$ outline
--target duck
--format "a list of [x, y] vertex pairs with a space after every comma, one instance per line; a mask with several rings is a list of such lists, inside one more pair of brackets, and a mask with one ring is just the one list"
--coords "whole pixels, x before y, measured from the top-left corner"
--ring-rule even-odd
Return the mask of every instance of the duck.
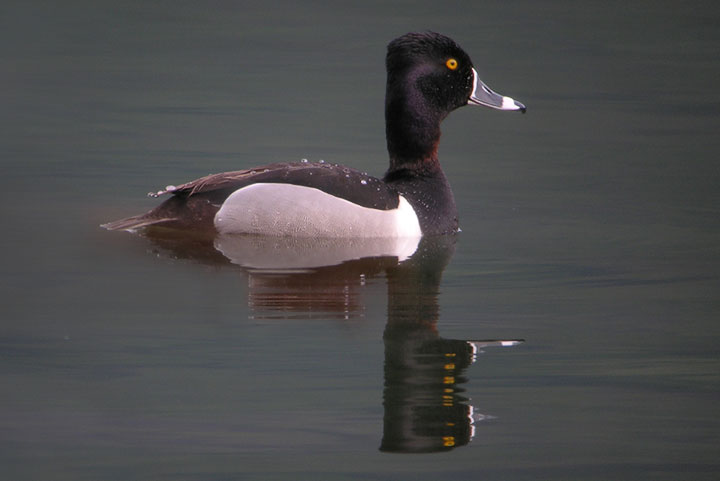
[[435, 32], [411, 32], [394, 39], [388, 44], [386, 56], [387, 79], [385, 101], [386, 138], [389, 166], [382, 179], [353, 168], [323, 161], [314, 162], [302, 161], [269, 164], [243, 170], [213, 174], [176, 186], [172, 185], [148, 195], [153, 197], [170, 196], [150, 212], [103, 224], [105, 229], [135, 231], [154, 227], [209, 232], [222, 235], [243, 234], [327, 238], [395, 238], [453, 234], [459, 230], [457, 207], [451, 187], [438, 159], [438, 147], [441, 135], [440, 124], [452, 111], [465, 106], [482, 106], [497, 110], [526, 112], [524, 104], [489, 88], [480, 78], [468, 54], [451, 38]]

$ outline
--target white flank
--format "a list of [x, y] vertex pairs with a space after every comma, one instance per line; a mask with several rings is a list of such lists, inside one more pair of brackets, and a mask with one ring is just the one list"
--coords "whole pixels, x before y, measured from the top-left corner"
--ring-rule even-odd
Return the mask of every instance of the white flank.
[[343, 238], [418, 237], [422, 235], [417, 217], [411, 205], [401, 195], [398, 209], [380, 210], [363, 207], [333, 196], [317, 189], [289, 184], [259, 183], [239, 189], [229, 196], [215, 216], [214, 223], [220, 234], [256, 234], [282, 236]]

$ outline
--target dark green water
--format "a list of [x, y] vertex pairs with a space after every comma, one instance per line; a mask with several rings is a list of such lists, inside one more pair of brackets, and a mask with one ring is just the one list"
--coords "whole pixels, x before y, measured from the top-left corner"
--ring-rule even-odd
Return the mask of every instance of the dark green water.
[[[3, 479], [433, 480], [437, 479], [714, 480], [720, 475], [720, 166], [720, 93], [720, 9], [712, 2], [360, 2], [341, 6], [327, 2], [65, 2], [9, 2], [0, 7], [0, 165], [3, 179], [0, 296], [0, 469]], [[157, 203], [144, 194], [209, 173], [304, 158], [344, 163], [380, 176], [386, 168], [383, 117], [385, 44], [400, 33], [427, 28], [449, 34], [467, 49], [488, 85], [527, 104], [527, 115], [464, 108], [445, 121], [440, 157], [456, 194], [463, 232], [454, 241], [425, 241], [407, 262], [375, 257], [323, 268], [267, 271], [233, 256], [231, 246], [162, 236], [150, 238], [100, 230], [100, 223], [147, 210]], [[285, 246], [254, 241], [249, 245], [251, 261], [309, 258], [334, 246]], [[467, 340], [525, 339], [514, 347], [488, 345], [473, 355]]]

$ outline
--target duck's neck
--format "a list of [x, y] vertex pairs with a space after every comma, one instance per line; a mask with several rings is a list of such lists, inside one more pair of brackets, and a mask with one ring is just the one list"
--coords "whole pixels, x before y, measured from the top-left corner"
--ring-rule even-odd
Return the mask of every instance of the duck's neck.
[[441, 115], [426, 103], [420, 92], [414, 89], [396, 90], [388, 85], [385, 110], [387, 146], [390, 160], [390, 165], [386, 176], [391, 176], [396, 171], [414, 171], [420, 173], [429, 173], [440, 169], [437, 153], [441, 133], [440, 129]]

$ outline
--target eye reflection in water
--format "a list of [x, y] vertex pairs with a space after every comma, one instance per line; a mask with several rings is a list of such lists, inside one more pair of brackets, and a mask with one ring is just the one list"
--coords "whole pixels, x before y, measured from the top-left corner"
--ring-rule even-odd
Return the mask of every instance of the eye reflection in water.
[[456, 238], [452, 236], [432, 237], [411, 240], [373, 239], [307, 239], [242, 236], [188, 239], [187, 234], [153, 228], [142, 235], [152, 242], [159, 253], [209, 264], [236, 264], [248, 275], [249, 305], [256, 317], [306, 318], [314, 314], [341, 318], [362, 317], [366, 301], [363, 296], [366, 280], [385, 275], [387, 280], [388, 312], [383, 338], [385, 351], [383, 404], [384, 410], [381, 451], [401, 453], [447, 451], [466, 444], [474, 437], [476, 421], [486, 417], [475, 412], [461, 385], [468, 381], [463, 372], [475, 361], [478, 350], [492, 346], [506, 347], [518, 345], [522, 340], [457, 340], [441, 338], [437, 329], [439, 314], [438, 295], [442, 274], [454, 252]]

